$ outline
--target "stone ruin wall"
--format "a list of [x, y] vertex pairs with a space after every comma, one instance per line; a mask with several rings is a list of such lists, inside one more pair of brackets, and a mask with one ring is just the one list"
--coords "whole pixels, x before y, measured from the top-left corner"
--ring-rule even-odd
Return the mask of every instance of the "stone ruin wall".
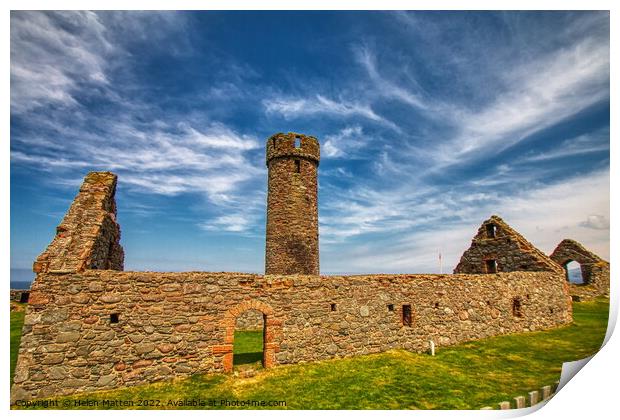
[[[601, 296], [608, 296], [610, 288], [610, 267], [609, 263], [587, 249], [577, 241], [566, 239], [561, 242], [550, 256], [544, 254], [497, 216], [492, 216], [482, 224], [472, 241], [470, 248], [465, 251], [453, 273], [489, 273], [486, 261], [491, 260], [496, 261], [496, 268], [498, 272], [520, 271], [550, 271], [562, 274], [566, 281], [569, 292], [575, 301], [592, 299]], [[580, 263], [584, 284], [569, 283], [566, 264], [571, 261], [576, 261]], [[494, 227], [492, 236], [489, 226]]]
[[[483, 222], [474, 238], [469, 249], [465, 251], [453, 273], [488, 273], [486, 261], [493, 260], [497, 262], [497, 271], [501, 272], [518, 271], [552, 271], [558, 273], [563, 273], [562, 267], [557, 264], [534, 246], [496, 215]], [[487, 226], [495, 226], [494, 236], [489, 236]]]
[[[40, 273], [32, 288], [12, 391], [12, 401], [128, 386], [200, 373], [229, 372], [232, 368], [234, 331], [237, 317], [248, 310], [256, 310], [266, 315], [265, 367], [372, 353], [400, 348], [412, 351], [428, 351], [430, 339], [439, 347], [501, 334], [548, 329], [571, 323], [572, 309], [564, 276], [551, 272], [513, 272], [488, 275], [466, 275], [268, 276], [231, 273], [160, 273], [87, 270], [81, 273]], [[412, 305], [412, 326], [403, 326], [403, 305]], [[111, 323], [111, 314], [118, 315], [118, 323]], [[515, 299], [520, 302], [515, 313]]]
[[598, 296], [609, 296], [610, 288], [610, 264], [597, 255], [586, 249], [583, 245], [576, 241], [569, 239], [564, 239], [556, 248], [551, 255], [550, 258], [565, 269], [567, 281], [568, 279], [568, 274], [566, 264], [574, 260], [580, 264], [584, 284], [569, 283], [570, 294], [577, 300], [586, 300], [594, 298]]
[[32, 266], [35, 273], [80, 271], [86, 269], [98, 269], [123, 270], [124, 258], [124, 253], [120, 243], [120, 227], [116, 220], [116, 209], [115, 196], [117, 176], [110, 172], [90, 172], [85, 178], [79, 192], [61, 223], [57, 228], [55, 237], [47, 248], [37, 259]]

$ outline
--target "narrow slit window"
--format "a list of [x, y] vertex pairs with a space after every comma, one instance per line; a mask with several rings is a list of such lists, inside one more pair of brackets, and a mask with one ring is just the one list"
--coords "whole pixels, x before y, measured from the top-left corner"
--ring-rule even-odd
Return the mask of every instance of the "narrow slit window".
[[296, 173], [300, 173], [300, 160], [295, 160], [295, 171]]
[[394, 311], [394, 305], [392, 304], [388, 304], [387, 307], [388, 311]]
[[437, 309], [439, 308], [439, 302], [437, 302], [434, 304], [434, 308]]
[[522, 307], [521, 300], [520, 298], [513, 298], [512, 303], [512, 310], [513, 316], [520, 318], [523, 317]]
[[276, 146], [276, 139], [274, 139], [276, 138], [272, 139], [272, 147], [275, 148]]
[[332, 303], [330, 306], [331, 311], [336, 311], [337, 309], [337, 305], [336, 303]]
[[496, 260], [492, 259], [488, 259], [490, 260], [485, 260], [486, 270], [487, 273], [496, 273], [498, 272]]
[[119, 321], [119, 315], [116, 313], [114, 313], [110, 315], [110, 323], [113, 324], [120, 322]]
[[496, 225], [492, 224], [487, 224], [486, 227], [487, 238], [495, 238], [497, 233], [497, 229]]
[[295, 140], [295, 148], [301, 148], [301, 139], [300, 137], [296, 137]]
[[412, 316], [411, 305], [403, 305], [402, 308], [402, 322], [403, 326], [406, 326], [411, 327], [412, 325]]

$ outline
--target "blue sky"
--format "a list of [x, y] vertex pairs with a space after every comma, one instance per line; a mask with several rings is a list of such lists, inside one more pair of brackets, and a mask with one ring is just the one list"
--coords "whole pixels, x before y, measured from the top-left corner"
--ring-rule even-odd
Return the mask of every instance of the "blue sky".
[[322, 158], [319, 170], [319, 201], [321, 272], [439, 272], [438, 253], [443, 253], [444, 272], [451, 272], [482, 221], [496, 213], [548, 254], [564, 238], [576, 239], [608, 260], [609, 256], [609, 14], [605, 12], [454, 12], [96, 12], [11, 12], [11, 268], [27, 268], [49, 242], [88, 170], [111, 170], [119, 175], [117, 201], [127, 270], [179, 271], [186, 270], [263, 272], [266, 192], [265, 139], [273, 133], [294, 131], [316, 136], [321, 142]]

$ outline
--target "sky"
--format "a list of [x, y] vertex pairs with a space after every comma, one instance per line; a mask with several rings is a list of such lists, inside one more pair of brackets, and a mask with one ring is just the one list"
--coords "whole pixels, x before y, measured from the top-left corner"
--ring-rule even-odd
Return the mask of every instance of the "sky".
[[11, 14], [11, 269], [26, 271], [49, 243], [88, 171], [112, 171], [118, 174], [117, 203], [127, 270], [264, 272], [266, 183], [265, 140], [274, 133], [294, 131], [317, 137], [321, 145], [319, 180], [320, 261], [322, 273], [451, 273], [483, 221], [495, 213], [547, 254], [564, 238], [572, 238], [609, 260], [609, 165], [610, 133], [609, 12], [15, 12]]

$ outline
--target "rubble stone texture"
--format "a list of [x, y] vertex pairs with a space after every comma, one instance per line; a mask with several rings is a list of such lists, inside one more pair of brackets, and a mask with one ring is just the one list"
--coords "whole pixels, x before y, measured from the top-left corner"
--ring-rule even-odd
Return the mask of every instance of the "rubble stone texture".
[[295, 133], [278, 133], [268, 139], [266, 147], [266, 161], [268, 168], [268, 184], [265, 274], [319, 274], [319, 251], [317, 170], [320, 158], [319, 144], [316, 138]]
[[83, 271], [85, 269], [100, 269], [123, 270], [124, 258], [124, 251], [120, 244], [120, 227], [116, 220], [116, 214], [115, 193], [117, 181], [117, 176], [110, 172], [90, 172], [85, 178], [79, 192], [61, 223], [56, 230], [56, 235], [51, 243], [32, 265], [34, 273]]
[[251, 309], [244, 312], [236, 319], [236, 324], [235, 328], [238, 330], [262, 330], [264, 323], [263, 314], [257, 310]]
[[563, 274], [563, 268], [534, 246], [499, 217], [494, 215], [482, 224], [472, 242], [470, 248], [465, 251], [453, 273], [493, 273], [492, 266], [498, 272], [521, 271], [549, 271]]
[[563, 267], [566, 273], [566, 278], [568, 282], [567, 264], [574, 260], [580, 264], [583, 284], [569, 283], [570, 294], [580, 300], [589, 299], [598, 296], [605, 295], [609, 295], [610, 281], [610, 267], [609, 263], [587, 249], [579, 242], [569, 239], [564, 239], [556, 248], [551, 255], [550, 258]]

